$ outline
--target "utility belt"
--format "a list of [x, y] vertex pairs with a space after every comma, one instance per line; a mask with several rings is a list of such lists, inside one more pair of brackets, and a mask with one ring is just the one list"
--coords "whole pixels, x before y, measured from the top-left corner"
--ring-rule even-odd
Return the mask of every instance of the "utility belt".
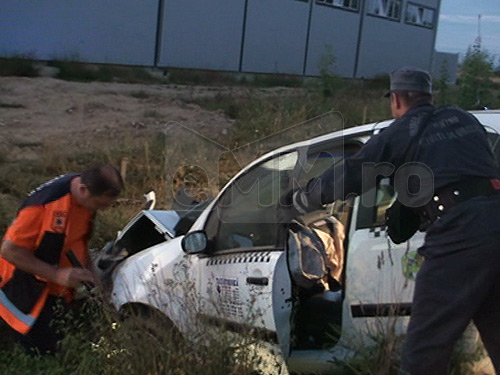
[[421, 230], [424, 230], [458, 204], [473, 198], [481, 196], [490, 196], [500, 194], [500, 179], [475, 178], [448, 185], [438, 190], [434, 195], [429, 203], [417, 209], [417, 212], [420, 217], [421, 223]]

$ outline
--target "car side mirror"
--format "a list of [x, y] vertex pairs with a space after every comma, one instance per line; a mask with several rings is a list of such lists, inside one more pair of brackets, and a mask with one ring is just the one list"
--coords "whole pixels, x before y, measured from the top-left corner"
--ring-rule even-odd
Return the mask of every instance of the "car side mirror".
[[206, 233], [201, 230], [198, 231], [190, 232], [182, 239], [181, 244], [183, 251], [188, 254], [192, 254], [201, 253], [207, 250], [208, 240]]

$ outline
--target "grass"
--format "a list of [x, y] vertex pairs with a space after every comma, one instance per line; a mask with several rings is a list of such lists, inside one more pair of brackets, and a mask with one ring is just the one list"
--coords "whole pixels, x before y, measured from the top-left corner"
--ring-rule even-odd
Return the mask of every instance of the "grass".
[[[393, 316], [376, 318], [377, 322], [372, 326], [368, 336], [370, 343], [362, 340], [352, 342], [348, 344], [348, 347], [355, 355], [343, 360], [333, 360], [337, 367], [336, 375], [396, 375], [400, 374], [400, 357], [403, 344], [405, 339], [405, 334], [396, 334], [397, 316]], [[453, 375], [469, 375], [474, 374], [474, 366], [485, 357], [486, 353], [483, 344], [476, 345], [477, 329], [472, 325], [469, 326], [455, 346], [450, 361], [448, 374]]]
[[145, 91], [144, 90], [141, 90], [137, 91], [132, 91], [130, 94], [130, 96], [135, 98], [138, 99], [148, 99], [151, 95]]
[[[56, 67], [59, 71], [56, 78], [65, 80], [85, 82], [97, 81], [104, 82], [143, 83], [165, 83], [166, 79], [153, 76], [145, 69], [141, 67], [136, 67], [96, 64], [89, 64], [78, 61], [78, 56], [65, 59], [56, 59], [46, 62], [47, 66]], [[34, 77], [38, 76], [38, 72], [35, 67], [36, 61], [30, 56], [16, 55], [6, 58], [0, 58], [0, 76], [13, 76]]]
[[240, 97], [219, 95], [213, 98], [206, 98], [195, 100], [198, 105], [209, 110], [220, 110], [228, 117], [234, 119], [235, 123], [231, 131], [231, 141], [230, 148], [238, 147], [274, 134], [291, 126], [331, 111], [338, 111], [343, 120], [344, 127], [350, 127], [364, 123], [386, 119], [391, 117], [388, 102], [383, 96], [383, 90], [378, 88], [372, 89], [358, 82], [353, 82], [348, 85], [344, 84], [337, 90], [335, 95], [330, 97], [324, 97], [316, 84], [303, 90], [299, 93], [270, 95], [271, 98], [257, 95], [252, 89], [244, 96]]
[[6, 108], [15, 109], [24, 108], [26, 107], [22, 104], [14, 103], [8, 103], [0, 102], [0, 108]]
[[13, 145], [17, 147], [22, 148], [38, 147], [42, 146], [42, 142], [38, 141], [20, 140], [13, 140], [11, 141], [12, 145]]
[[82, 63], [77, 61], [69, 60], [52, 60], [47, 65], [59, 68], [59, 73], [56, 78], [73, 81], [89, 82], [93, 81], [108, 82], [135, 83], [161, 83], [163, 80], [155, 78], [144, 69], [140, 67], [134, 67], [107, 65], [91, 64]]
[[18, 347], [8, 348], [13, 344], [6, 340], [0, 351], [0, 373], [5, 374], [15, 373], [20, 375], [37, 374], [51, 375], [74, 374], [100, 374], [104, 375], [137, 374], [164, 375], [171, 374], [193, 374], [202, 373], [208, 375], [230, 374], [239, 375], [253, 375], [260, 360], [254, 353], [250, 352], [243, 356], [236, 356], [235, 347], [247, 347], [254, 340], [247, 334], [236, 337], [224, 337], [208, 331], [202, 332], [203, 341], [195, 343], [184, 339], [173, 329], [165, 329], [167, 323], [161, 315], [152, 310], [138, 309], [132, 310], [126, 315], [120, 315], [110, 306], [98, 297], [94, 296], [80, 307], [56, 320], [57, 327], [65, 333], [65, 338], [60, 344], [59, 352], [51, 356], [34, 357], [26, 354]]
[[145, 112], [144, 110], [143, 116], [146, 118], [152, 118], [157, 119], [162, 118], [162, 116], [158, 111], [154, 110], [146, 110]]
[[34, 60], [29, 56], [15, 55], [9, 58], [0, 58], [0, 76], [11, 76], [34, 77], [38, 75], [33, 65]]

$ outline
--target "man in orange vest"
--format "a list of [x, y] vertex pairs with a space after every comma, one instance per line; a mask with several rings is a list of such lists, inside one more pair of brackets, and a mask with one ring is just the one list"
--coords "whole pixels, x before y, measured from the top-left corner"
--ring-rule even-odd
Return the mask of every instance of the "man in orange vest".
[[14, 331], [15, 339], [29, 351], [37, 350], [41, 353], [55, 352], [57, 341], [62, 338], [51, 323], [54, 317], [54, 306], [60, 302], [65, 306], [71, 301], [74, 290], [80, 283], [96, 283], [91, 269], [75, 267], [67, 256], [71, 251], [85, 268], [89, 266], [89, 258], [87, 245], [90, 235], [93, 219], [97, 210], [108, 208], [115, 200], [123, 188], [123, 180], [118, 170], [108, 164], [87, 170], [80, 174], [72, 173], [60, 176], [42, 185], [30, 193], [20, 208], [16, 217], [6, 232], [0, 251], [0, 316]]

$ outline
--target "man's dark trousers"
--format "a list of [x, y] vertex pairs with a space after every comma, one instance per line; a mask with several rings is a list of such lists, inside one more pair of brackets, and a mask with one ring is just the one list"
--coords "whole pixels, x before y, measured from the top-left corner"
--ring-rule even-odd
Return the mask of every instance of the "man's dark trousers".
[[[472, 319], [476, 326], [498, 374], [500, 371], [500, 233], [492, 233], [487, 236], [476, 237], [468, 241], [466, 246], [455, 252], [433, 258], [427, 258], [417, 276], [411, 319], [409, 324], [407, 341], [403, 351], [402, 369], [413, 375], [421, 375], [446, 374], [453, 346]], [[433, 249], [426, 245], [426, 252], [432, 253]]]
[[12, 329], [14, 341], [18, 343], [30, 354], [54, 354], [57, 350], [57, 345], [59, 341], [63, 339], [64, 335], [61, 331], [61, 323], [57, 321], [62, 317], [67, 308], [66, 304], [62, 298], [49, 295], [46, 303], [32, 329], [25, 335], [20, 334]]

